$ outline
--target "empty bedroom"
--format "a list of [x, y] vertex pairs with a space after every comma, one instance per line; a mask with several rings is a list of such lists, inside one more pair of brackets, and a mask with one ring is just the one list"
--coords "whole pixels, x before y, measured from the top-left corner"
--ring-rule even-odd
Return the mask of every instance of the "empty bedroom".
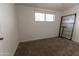
[[3, 56], [79, 56], [79, 3], [0, 3], [0, 55]]

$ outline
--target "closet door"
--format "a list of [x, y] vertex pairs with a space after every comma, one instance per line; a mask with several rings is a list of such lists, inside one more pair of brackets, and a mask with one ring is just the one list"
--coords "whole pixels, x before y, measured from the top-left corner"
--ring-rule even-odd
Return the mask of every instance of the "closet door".
[[74, 14], [70, 15], [62, 16], [60, 27], [59, 33], [59, 37], [70, 39], [72, 39], [74, 29], [76, 17], [76, 14]]

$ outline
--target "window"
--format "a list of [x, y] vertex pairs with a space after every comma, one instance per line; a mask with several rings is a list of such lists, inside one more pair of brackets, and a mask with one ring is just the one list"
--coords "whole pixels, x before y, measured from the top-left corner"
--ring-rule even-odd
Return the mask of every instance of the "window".
[[54, 21], [55, 20], [55, 16], [51, 14], [46, 14], [46, 21]]
[[55, 15], [51, 14], [41, 13], [35, 12], [35, 21], [50, 21], [50, 22], [55, 20]]
[[44, 21], [44, 13], [35, 13], [35, 21]]

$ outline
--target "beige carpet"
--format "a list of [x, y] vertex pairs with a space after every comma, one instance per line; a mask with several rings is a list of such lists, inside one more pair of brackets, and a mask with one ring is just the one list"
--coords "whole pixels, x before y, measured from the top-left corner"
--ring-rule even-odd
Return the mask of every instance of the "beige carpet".
[[15, 53], [15, 56], [79, 56], [79, 43], [71, 41], [71, 40], [64, 39], [58, 38], [48, 38], [48, 39], [34, 40], [35, 41], [23, 42], [19, 43], [19, 47], [18, 45], [17, 49]]

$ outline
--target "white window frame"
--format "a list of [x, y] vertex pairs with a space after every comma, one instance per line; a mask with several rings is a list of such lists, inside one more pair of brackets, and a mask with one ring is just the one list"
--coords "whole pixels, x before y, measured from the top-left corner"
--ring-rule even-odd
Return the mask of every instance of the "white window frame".
[[[46, 13], [45, 16], [45, 21], [47, 22], [51, 22], [55, 21], [55, 15], [54, 14]], [[51, 20], [47, 20], [46, 16], [47, 14], [52, 16], [53, 19]]]
[[[34, 18], [35, 22], [51, 22], [55, 21], [55, 14], [51, 13], [47, 13], [46, 11], [34, 11]], [[35, 13], [44, 13], [45, 14], [44, 17], [44, 21], [36, 21], [35, 18], [36, 20]], [[51, 21], [47, 21], [46, 18], [46, 14], [53, 15], [53, 19]]]
[[[45, 13], [41, 12], [36, 12], [34, 13], [35, 17], [35, 21], [40, 21], [45, 21]], [[41, 14], [43, 14], [43, 20], [42, 19], [38, 19], [38, 20], [36, 18], [36, 13]], [[39, 17], [38, 16], [38, 18], [39, 18]]]

